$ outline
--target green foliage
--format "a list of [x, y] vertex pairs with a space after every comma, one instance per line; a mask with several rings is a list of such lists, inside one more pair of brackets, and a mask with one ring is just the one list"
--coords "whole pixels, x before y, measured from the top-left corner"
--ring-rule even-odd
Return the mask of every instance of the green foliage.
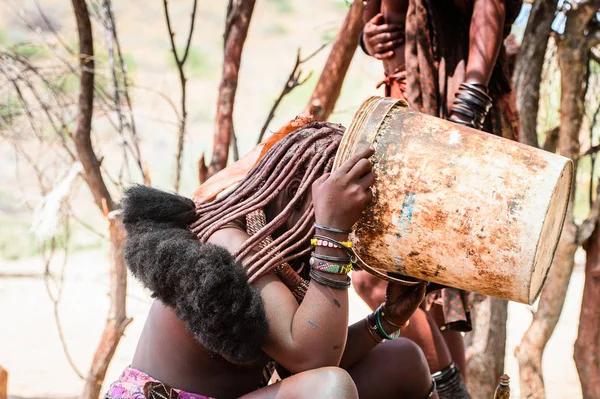
[[34, 235], [29, 232], [30, 225], [25, 221], [6, 218], [0, 218], [0, 258], [11, 260], [16, 260], [23, 258], [35, 256], [40, 254], [40, 248]]
[[276, 36], [285, 35], [288, 31], [285, 25], [277, 22], [272, 23], [274, 24], [270, 24], [264, 27], [263, 30], [265, 34], [270, 35]]
[[21, 114], [23, 110], [21, 102], [14, 96], [9, 93], [6, 97], [0, 100], [0, 129], [4, 128], [4, 127], [12, 122], [16, 116]]
[[5, 30], [0, 28], [0, 45], [7, 45], [8, 43], [8, 36]]
[[[188, 77], [203, 78], [213, 78], [218, 70], [212, 64], [210, 56], [205, 52], [197, 48], [192, 45], [189, 50], [188, 56], [184, 65], [184, 71]], [[171, 50], [167, 53], [168, 61], [172, 68], [176, 68], [176, 64]], [[181, 57], [184, 54], [178, 53]]]
[[291, 1], [289, 0], [269, 0], [269, 3], [273, 4], [278, 12], [284, 14], [286, 14], [294, 12], [294, 8]]
[[190, 47], [188, 57], [186, 61], [185, 67], [185, 71], [189, 73], [191, 76], [208, 78], [214, 76], [215, 68], [211, 68], [210, 56], [206, 53], [198, 48], [192, 46]]
[[333, 3], [334, 7], [338, 9], [340, 9], [346, 11], [351, 7], [352, 3], [352, 1], [350, 0], [334, 0]]
[[[30, 257], [39, 256], [42, 252], [43, 247], [38, 241], [36, 237], [30, 230], [30, 221], [26, 218], [10, 215], [4, 217], [0, 217], [0, 259], [13, 260], [17, 260]], [[69, 251], [73, 252], [101, 248], [105, 242], [102, 238], [90, 232], [74, 221], [71, 221], [70, 228], [71, 230], [68, 245]], [[64, 231], [61, 231], [56, 235], [54, 243], [56, 250], [64, 250], [67, 240]], [[48, 247], [50, 243], [44, 244]]]
[[320, 35], [320, 41], [324, 43], [332, 42], [336, 37], [337, 33], [337, 29], [329, 29], [325, 31], [323, 31]]
[[74, 93], [78, 90], [79, 86], [79, 77], [74, 73], [67, 73], [57, 77], [52, 83], [54, 89], [60, 93], [66, 94], [70, 94]]
[[29, 59], [39, 59], [43, 58], [48, 57], [50, 53], [46, 47], [44, 46], [31, 43], [21, 43], [13, 46], [13, 51], [22, 57]]

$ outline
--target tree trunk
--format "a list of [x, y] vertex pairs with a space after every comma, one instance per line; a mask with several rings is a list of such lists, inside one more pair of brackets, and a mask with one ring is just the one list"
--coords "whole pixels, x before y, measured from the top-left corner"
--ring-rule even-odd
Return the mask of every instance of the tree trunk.
[[110, 224], [109, 228], [110, 234], [111, 261], [110, 266], [110, 290], [111, 306], [107, 322], [90, 367], [81, 399], [98, 399], [107, 370], [121, 338], [127, 326], [131, 321], [126, 315], [127, 270], [123, 256], [125, 234], [120, 215], [110, 218]]
[[6, 370], [0, 366], [0, 399], [8, 399], [8, 374]]
[[[545, 398], [545, 392], [542, 371], [542, 358], [544, 349], [555, 328], [561, 313], [574, 264], [574, 255], [579, 245], [577, 238], [577, 227], [574, 223], [573, 214], [573, 205], [574, 197], [572, 193], [563, 230], [551, 269], [541, 296], [537, 312], [534, 314], [532, 322], [515, 352], [520, 368], [520, 383], [523, 398]], [[568, 11], [564, 34], [558, 40], [558, 57], [561, 74], [561, 121], [559, 129], [558, 146], [560, 154], [574, 160], [576, 166], [579, 156], [579, 133], [584, 113], [584, 107], [589, 51], [585, 49], [585, 28], [592, 14], [582, 11], [585, 7], [575, 7]]]
[[467, 367], [467, 388], [473, 398], [493, 398], [495, 389], [498, 384], [500, 376], [504, 373], [504, 358], [506, 341], [507, 301], [492, 297], [488, 297], [483, 302], [475, 305], [472, 311], [473, 331], [467, 334], [465, 339]]
[[81, 397], [83, 399], [97, 399], [108, 367], [125, 328], [130, 320], [126, 318], [126, 287], [127, 271], [123, 257], [123, 249], [125, 237], [118, 210], [107, 189], [100, 170], [100, 164], [94, 152], [91, 141], [91, 127], [93, 112], [94, 88], [94, 58], [93, 37], [88, 8], [85, 0], [72, 0], [78, 31], [81, 75], [80, 80], [80, 93], [78, 103], [78, 122], [74, 139], [78, 157], [83, 166], [85, 179], [99, 208], [109, 220], [111, 257], [110, 268], [110, 292], [111, 304], [109, 317], [92, 362]]
[[225, 41], [223, 71], [217, 102], [217, 111], [215, 119], [214, 138], [211, 162], [207, 169], [203, 162], [200, 166], [200, 176], [207, 178], [226, 167], [233, 129], [233, 117], [234, 103], [243, 48], [247, 35], [255, 3], [255, 0], [233, 1], [231, 8], [231, 12], [227, 19], [225, 33]]
[[358, 37], [365, 24], [362, 19], [363, 4], [362, 0], [354, 0], [354, 1], [336, 38], [333, 47], [314, 91], [304, 112], [307, 115], [313, 115], [315, 120], [327, 120], [332, 112], [341, 92], [342, 85], [354, 54], [358, 45]]
[[600, 308], [597, 304], [600, 304], [600, 234], [597, 223], [596, 228], [586, 247], [586, 264], [585, 281], [578, 333], [574, 349], [574, 358], [581, 384], [584, 399], [591, 399], [600, 398]]
[[78, 122], [74, 137], [78, 157], [84, 168], [84, 176], [96, 203], [100, 209], [106, 209], [110, 211], [114, 209], [114, 204], [102, 177], [100, 169], [100, 164], [93, 150], [91, 139], [91, 127], [93, 112], [94, 90], [94, 51], [92, 29], [88, 10], [85, 0], [72, 0], [77, 25], [79, 41], [80, 67], [81, 71], [80, 80], [80, 92], [78, 102]]
[[544, 60], [548, 41], [551, 31], [551, 27], [557, 7], [556, 0], [535, 0], [532, 6], [522, 44], [517, 59], [514, 75], [514, 86], [516, 90], [516, 101], [520, 116], [520, 142], [533, 146], [538, 147], [537, 130], [537, 120], [539, 105], [539, 91]]
[[565, 298], [569, 280], [573, 269], [575, 252], [578, 247], [576, 243], [576, 228], [572, 221], [572, 203], [568, 210], [568, 214], [559, 243], [547, 281], [541, 295], [537, 312], [533, 316], [533, 321], [525, 333], [520, 344], [514, 351], [519, 365], [521, 397], [525, 399], [545, 398], [545, 392], [542, 371], [542, 357], [545, 346], [552, 334], [560, 316]]

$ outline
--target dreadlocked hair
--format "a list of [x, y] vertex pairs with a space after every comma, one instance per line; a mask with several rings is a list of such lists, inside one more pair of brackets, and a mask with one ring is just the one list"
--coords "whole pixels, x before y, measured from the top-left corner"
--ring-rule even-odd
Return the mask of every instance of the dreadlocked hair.
[[[220, 198], [196, 207], [191, 199], [143, 186], [133, 186], [126, 190], [122, 201], [123, 221], [127, 234], [125, 249], [125, 259], [133, 275], [158, 299], [173, 309], [199, 343], [209, 350], [234, 363], [248, 363], [262, 356], [262, 347], [269, 328], [261, 296], [249, 283], [278, 265], [293, 260], [311, 250], [307, 243], [312, 231], [314, 212], [312, 205], [302, 215], [294, 228], [284, 233], [253, 255], [242, 264], [240, 260], [244, 258], [265, 239], [285, 223], [317, 178], [330, 171], [343, 131], [343, 127], [322, 122], [315, 122], [298, 129], [275, 145], [236, 188]], [[232, 255], [224, 248], [208, 243], [208, 238], [225, 224], [266, 206], [297, 176], [302, 176], [298, 190], [282, 212], [250, 238]]]
[[[275, 145], [236, 188], [222, 197], [197, 208], [198, 220], [191, 224], [190, 229], [196, 236], [200, 242], [206, 242], [209, 237], [225, 225], [252, 212], [263, 208], [271, 202], [297, 177], [301, 175], [301, 182], [294, 196], [280, 213], [246, 241], [234, 255], [237, 262], [241, 261], [265, 239], [279, 229], [289, 218], [311, 188], [315, 180], [331, 170], [333, 163], [344, 129], [341, 125], [324, 122], [312, 122], [290, 134]], [[314, 209], [311, 203], [295, 226], [265, 246], [244, 262], [249, 281], [252, 282], [282, 263], [291, 261], [306, 254], [312, 249], [307, 244], [309, 238], [313, 233]]]

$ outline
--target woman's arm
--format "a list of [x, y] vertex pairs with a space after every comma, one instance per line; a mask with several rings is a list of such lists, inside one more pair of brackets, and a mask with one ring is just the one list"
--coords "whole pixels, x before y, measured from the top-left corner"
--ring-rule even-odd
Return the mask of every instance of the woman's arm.
[[[310, 282], [308, 290], [301, 305], [298, 305], [291, 292], [272, 272], [254, 282], [262, 297], [269, 326], [269, 333], [263, 348], [265, 352], [289, 371], [296, 373], [318, 367], [339, 365], [346, 342], [348, 318], [348, 294], [346, 289], [334, 289], [314, 281]], [[371, 198], [370, 188], [375, 178], [371, 170], [372, 166], [368, 158], [373, 155], [373, 149], [366, 149], [354, 155], [333, 173], [324, 175], [313, 184], [312, 196], [316, 222], [322, 225], [346, 231], [354, 224]], [[233, 253], [250, 237], [245, 232], [235, 229], [223, 229], [212, 236], [209, 242], [223, 246]], [[342, 249], [317, 247], [314, 252], [339, 257], [347, 254]], [[316, 231], [321, 235], [326, 235], [339, 241], [347, 241], [348, 234], [336, 234], [324, 231]], [[347, 275], [332, 275], [328, 277], [344, 281]]]
[[[398, 326], [407, 325], [408, 321], [422, 301], [426, 291], [426, 282], [410, 287], [392, 283], [388, 283], [386, 291], [386, 299], [382, 308], [387, 316], [381, 318], [381, 325], [386, 333], [391, 336], [398, 330]], [[378, 340], [369, 331], [364, 319], [349, 327], [346, 349], [343, 355], [340, 366], [346, 370], [363, 357], [369, 351], [379, 344]], [[390, 319], [394, 324], [389, 324]]]

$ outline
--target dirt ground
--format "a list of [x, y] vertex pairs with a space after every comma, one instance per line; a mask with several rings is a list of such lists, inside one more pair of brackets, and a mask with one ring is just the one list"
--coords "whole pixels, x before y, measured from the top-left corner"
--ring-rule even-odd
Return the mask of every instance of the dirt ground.
[[[48, 298], [41, 274], [43, 266], [38, 258], [16, 262], [0, 262], [0, 314], [2, 318], [0, 346], [0, 364], [9, 371], [9, 395], [14, 398], [75, 398], [81, 390], [82, 382], [70, 368], [62, 349], [53, 316], [53, 307]], [[90, 363], [94, 348], [100, 336], [108, 309], [106, 261], [106, 253], [101, 251], [75, 253], [69, 260], [60, 311], [61, 322], [69, 351], [77, 367], [85, 373]], [[577, 266], [572, 279], [562, 316], [556, 330], [547, 347], [543, 364], [548, 399], [573, 399], [581, 397], [577, 376], [572, 357], [573, 345], [576, 335], [583, 282], [583, 267]], [[108, 372], [106, 382], [114, 380], [129, 363], [144, 322], [151, 300], [143, 288], [133, 279], [129, 279], [128, 296], [128, 314], [133, 320], [119, 346]], [[510, 303], [509, 314], [506, 363], [506, 371], [511, 377], [512, 398], [519, 398], [518, 375], [516, 362], [513, 353], [531, 319], [528, 306]], [[365, 317], [368, 308], [356, 295], [351, 291], [351, 323]]]

